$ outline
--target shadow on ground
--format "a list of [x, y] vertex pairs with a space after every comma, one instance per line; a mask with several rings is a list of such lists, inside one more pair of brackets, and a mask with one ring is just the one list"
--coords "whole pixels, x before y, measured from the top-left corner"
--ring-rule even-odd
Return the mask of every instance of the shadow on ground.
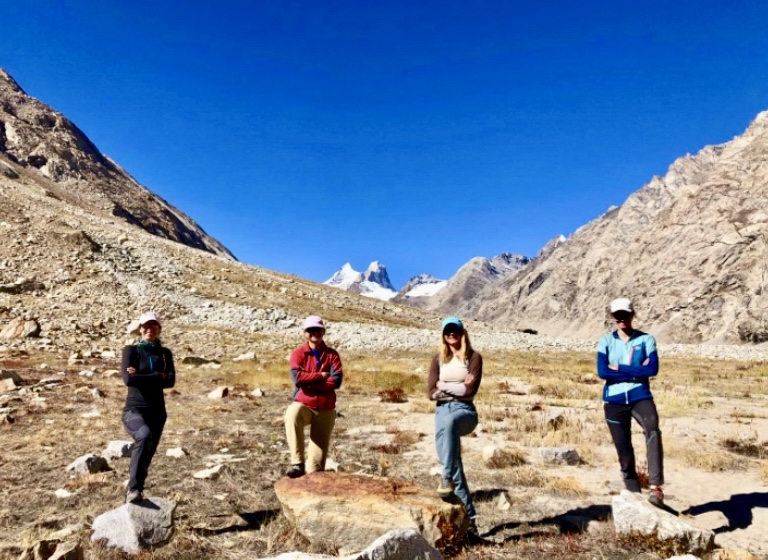
[[257, 530], [270, 521], [280, 513], [280, 509], [274, 509], [270, 510], [262, 510], [254, 512], [242, 512], [237, 514], [246, 524], [236, 524], [214, 529], [210, 528], [199, 528], [193, 529], [199, 534], [205, 536], [218, 535], [227, 533]]
[[501, 544], [537, 535], [549, 535], [575, 533], [581, 533], [587, 530], [588, 524], [592, 521], [606, 521], [611, 513], [611, 506], [606, 504], [599, 504], [583, 508], [577, 508], [558, 515], [536, 521], [526, 522], [508, 522], [494, 527], [480, 535], [479, 542]]
[[723, 513], [728, 520], [728, 525], [714, 529], [715, 534], [730, 532], [739, 529], [746, 529], [753, 523], [753, 515], [752, 510], [755, 508], [768, 508], [768, 493], [764, 492], [755, 492], [746, 494], [734, 494], [728, 500], [708, 502], [697, 506], [694, 506], [682, 512], [683, 514], [694, 516], [713, 511], [719, 511]]

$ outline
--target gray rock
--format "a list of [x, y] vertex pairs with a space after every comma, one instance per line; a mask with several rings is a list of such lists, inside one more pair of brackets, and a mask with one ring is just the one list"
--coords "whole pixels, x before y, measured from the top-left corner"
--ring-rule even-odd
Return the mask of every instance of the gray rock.
[[247, 361], [253, 361], [257, 358], [256, 357], [255, 351], [250, 351], [240, 355], [233, 359], [234, 362]]
[[15, 385], [23, 385], [23, 379], [18, 374], [18, 373], [12, 370], [6, 370], [2, 369], [4, 370], [0, 370], [0, 380], [9, 379], [13, 381]]
[[92, 474], [111, 470], [105, 458], [92, 454], [87, 454], [78, 458], [65, 468], [66, 470], [71, 471], [81, 474]]
[[443, 556], [439, 551], [431, 546], [417, 530], [393, 530], [386, 533], [377, 539], [361, 552], [346, 556], [333, 556], [295, 552], [285, 553], [267, 560], [324, 560], [328, 559], [343, 560], [443, 560]]
[[216, 364], [220, 364], [220, 361], [213, 359], [209, 359], [204, 357], [196, 356], [184, 356], [181, 360], [181, 364], [193, 365], [197, 365], [197, 366], [211, 363]]
[[714, 543], [714, 532], [697, 527], [668, 512], [650, 505], [646, 499], [640, 494], [623, 490], [620, 495], [613, 497], [612, 503], [613, 515], [616, 533], [622, 535], [633, 533], [639, 533], [645, 535], [655, 535], [660, 541], [674, 541], [685, 551], [695, 554], [704, 554], [712, 550]]
[[116, 548], [128, 553], [133, 554], [140, 552], [142, 548], [147, 548], [161, 545], [169, 540], [174, 529], [173, 515], [176, 505], [175, 501], [154, 497], [147, 498], [136, 504], [126, 504], [102, 514], [95, 519], [92, 526], [93, 530], [92, 541], [105, 540], [109, 546]]
[[573, 465], [578, 465], [580, 462], [580, 458], [575, 448], [566, 445], [565, 447], [539, 448], [539, 453], [544, 462], [549, 463]]
[[109, 442], [103, 453], [104, 458], [110, 460], [120, 458], [130, 457], [133, 444], [133, 441], [121, 440], [114, 440]]

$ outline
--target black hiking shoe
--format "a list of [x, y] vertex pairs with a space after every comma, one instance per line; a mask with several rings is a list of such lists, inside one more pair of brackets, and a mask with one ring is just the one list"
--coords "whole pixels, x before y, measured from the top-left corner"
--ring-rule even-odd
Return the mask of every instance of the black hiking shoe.
[[298, 478], [305, 475], [305, 468], [303, 464], [296, 464], [298, 465], [292, 465], [285, 474], [290, 478]]

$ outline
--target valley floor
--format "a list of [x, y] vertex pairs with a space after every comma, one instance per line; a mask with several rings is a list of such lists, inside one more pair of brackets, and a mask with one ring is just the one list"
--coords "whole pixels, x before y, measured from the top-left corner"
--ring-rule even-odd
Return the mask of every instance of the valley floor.
[[[672, 553], [652, 544], [616, 539], [610, 519], [611, 498], [620, 488], [618, 465], [603, 418], [593, 355], [570, 352], [513, 352], [486, 354], [483, 383], [476, 401], [481, 422], [474, 434], [462, 440], [465, 468], [478, 507], [481, 541], [451, 554], [459, 558], [665, 558]], [[282, 416], [291, 394], [284, 353], [275, 353], [251, 362], [225, 362], [219, 369], [179, 366], [177, 386], [167, 394], [169, 420], [150, 472], [147, 494], [177, 499], [176, 532], [170, 544], [138, 558], [255, 558], [295, 550], [333, 553], [333, 543], [312, 546], [283, 518], [272, 486], [285, 472], [287, 453]], [[109, 441], [129, 439], [119, 420], [126, 389], [119, 377], [105, 377], [104, 372], [119, 367], [115, 361], [91, 360], [86, 364], [67, 365], [66, 357], [42, 354], [0, 356], [0, 368], [15, 370], [25, 381], [24, 390], [0, 393], [0, 406], [14, 421], [0, 423], [0, 557], [17, 558], [26, 545], [73, 525], [71, 538], [80, 538], [91, 558], [120, 558], [118, 554], [90, 541], [90, 524], [96, 516], [122, 503], [129, 459], [114, 459], [111, 472], [76, 477], [64, 468], [83, 453], [101, 453]], [[768, 441], [768, 367], [761, 362], [742, 362], [680, 357], [666, 362], [652, 386], [663, 424], [668, 505], [700, 525], [716, 530], [718, 547], [743, 549], [768, 558]], [[433, 405], [423, 396], [429, 353], [407, 352], [370, 355], [344, 353], [345, 385], [339, 392], [338, 414], [330, 458], [345, 471], [401, 478], [431, 490], [439, 480], [429, 472], [438, 465], [434, 449]], [[574, 445], [583, 461], [577, 466], [550, 466], [540, 462], [538, 448]], [[509, 461], [491, 466], [484, 464], [482, 450], [490, 444], [506, 449]], [[221, 461], [228, 465], [218, 480], [198, 480], [191, 474]], [[209, 399], [209, 391], [227, 385], [231, 392], [223, 399]], [[645, 456], [642, 435], [637, 428], [634, 443], [640, 460]], [[167, 448], [183, 447], [189, 454], [179, 459], [166, 456]], [[396, 395], [396, 387], [404, 390], [405, 402], [381, 402]], [[56, 498], [57, 488], [73, 493], [70, 498]], [[250, 395], [254, 388], [262, 388], [264, 397]], [[95, 371], [93, 378], [79, 375], [83, 370]], [[102, 390], [104, 398], [94, 397], [93, 388]], [[511, 504], [500, 510], [502, 496]]]

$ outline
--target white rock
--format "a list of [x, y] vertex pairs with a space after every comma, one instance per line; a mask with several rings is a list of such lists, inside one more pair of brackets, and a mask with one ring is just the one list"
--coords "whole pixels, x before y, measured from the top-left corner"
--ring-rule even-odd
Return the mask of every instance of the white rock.
[[229, 387], [218, 387], [210, 392], [207, 396], [207, 398], [212, 399], [220, 399], [226, 397], [229, 393]]
[[250, 394], [255, 397], [264, 397], [265, 395], [264, 391], [262, 389], [258, 388], [257, 388], [252, 391], [251, 392]]
[[506, 492], [500, 492], [497, 502], [497, 509], [501, 511], [508, 511], [512, 505]]
[[221, 473], [225, 471], [225, 464], [219, 464], [212, 467], [197, 472], [193, 474], [193, 478], [202, 479], [216, 480], [220, 477]]
[[240, 355], [233, 359], [234, 362], [247, 361], [252, 361], [256, 359], [256, 356], [255, 351], [250, 351]]
[[89, 378], [93, 377], [95, 374], [96, 373], [92, 370], [84, 370], [80, 372], [79, 371], [79, 376]]
[[113, 459], [130, 457], [132, 449], [133, 443], [132, 441], [124, 440], [114, 440], [109, 442], [103, 453], [104, 457], [109, 460]]
[[65, 489], [59, 488], [61, 489], [58, 489], [54, 492], [55, 496], [61, 499], [65, 499], [70, 497], [74, 494]]
[[166, 456], [177, 458], [181, 458], [186, 456], [189, 454], [181, 447], [177, 447], [175, 448], [169, 448], [166, 452]]
[[432, 476], [442, 476], [442, 473], [443, 469], [442, 465], [438, 465], [431, 468], [429, 474]]

